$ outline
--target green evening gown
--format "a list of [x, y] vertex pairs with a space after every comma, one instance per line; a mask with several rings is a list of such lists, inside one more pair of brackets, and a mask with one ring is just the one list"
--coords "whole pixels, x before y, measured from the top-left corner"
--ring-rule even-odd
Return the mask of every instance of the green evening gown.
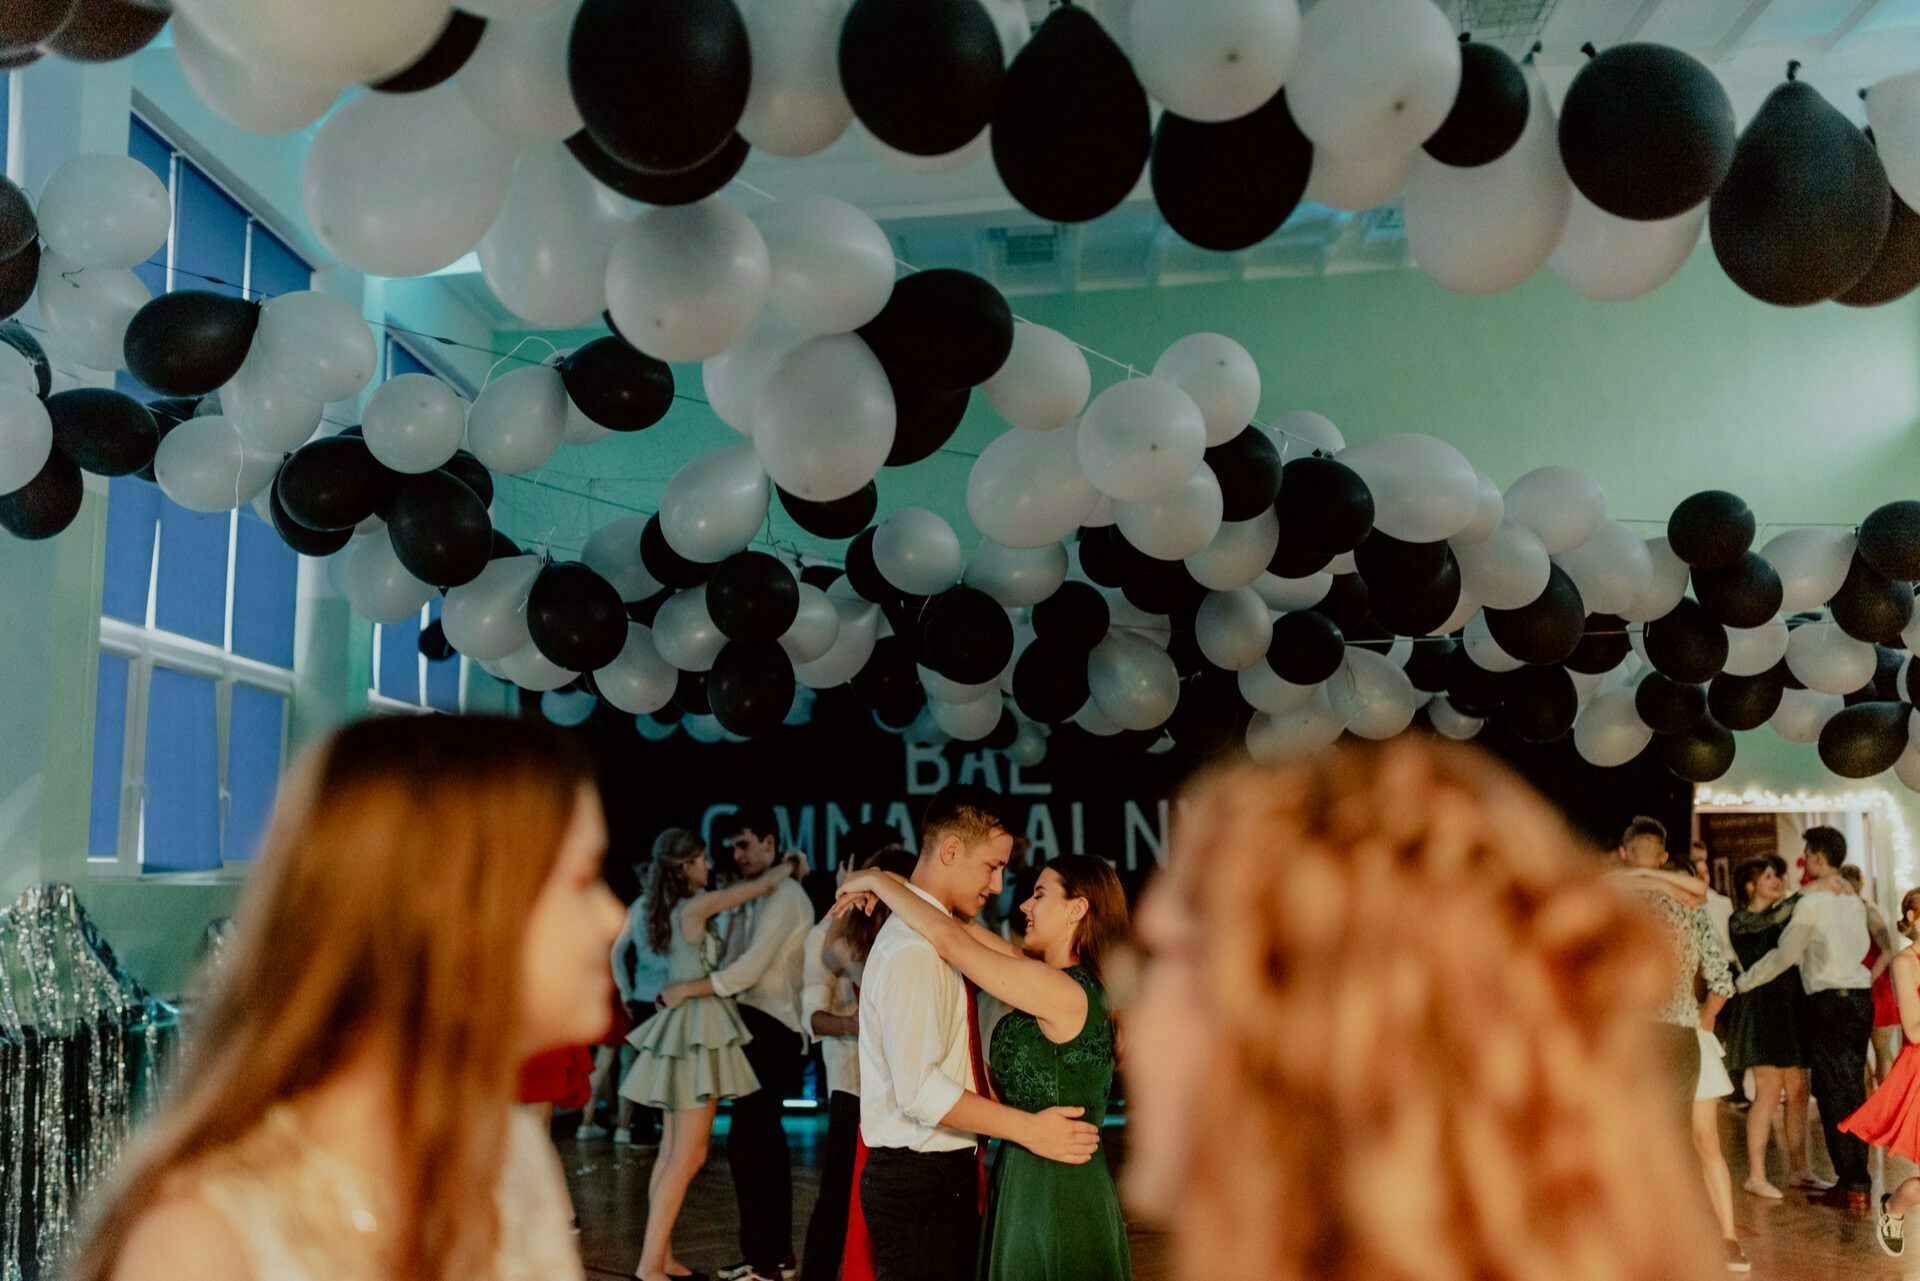
[[[978, 1274], [982, 1281], [1129, 1281], [1131, 1270], [1125, 1225], [1103, 1149], [1083, 1166], [1048, 1161], [1017, 1145], [1002, 1142], [995, 1163], [983, 1228]], [[1073, 1041], [1058, 1045], [1047, 1039], [1033, 1016], [1016, 1010], [1004, 1016], [994, 1031], [989, 1059], [990, 1075], [1003, 1103], [1031, 1113], [1057, 1106], [1084, 1107], [1084, 1119], [1098, 1126], [1105, 1114], [1115, 1063], [1113, 1025], [1101, 988], [1086, 971], [1076, 966], [1067, 972], [1087, 990], [1088, 1012], [1085, 1026]]]

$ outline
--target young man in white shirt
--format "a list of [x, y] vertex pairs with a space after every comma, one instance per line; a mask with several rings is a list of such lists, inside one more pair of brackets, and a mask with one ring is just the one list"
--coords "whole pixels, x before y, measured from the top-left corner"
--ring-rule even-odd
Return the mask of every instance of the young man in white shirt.
[[[1026, 1114], [989, 1099], [973, 997], [959, 974], [939, 958], [932, 945], [896, 915], [883, 926], [864, 967], [859, 1024], [861, 1131], [870, 1152], [859, 1190], [878, 1281], [972, 1281], [985, 1186], [982, 1143], [989, 1135], [1010, 1139], [1049, 1159], [1079, 1163], [1090, 1159], [1099, 1139], [1094, 1127], [1077, 1119], [1081, 1108]], [[923, 820], [921, 849], [909, 887], [942, 910], [969, 921], [999, 889], [1013, 843], [997, 796], [981, 788], [948, 787], [931, 800]]]
[[1866, 1144], [1838, 1128], [1864, 1101], [1867, 1050], [1872, 1030], [1871, 977], [1864, 962], [1870, 940], [1864, 903], [1837, 874], [1848, 858], [1845, 836], [1835, 828], [1819, 826], [1805, 830], [1803, 858], [1809, 884], [1776, 946], [1744, 972], [1736, 984], [1742, 993], [1764, 984], [1797, 964], [1807, 997], [1802, 1016], [1811, 1069], [1812, 1088], [1839, 1185], [1817, 1199], [1836, 1208], [1866, 1210], [1871, 1185]]

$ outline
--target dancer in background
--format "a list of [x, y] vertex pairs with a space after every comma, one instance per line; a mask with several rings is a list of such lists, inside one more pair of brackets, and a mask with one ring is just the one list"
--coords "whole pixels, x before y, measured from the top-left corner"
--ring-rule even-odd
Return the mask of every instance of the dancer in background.
[[[1808, 1164], [1807, 1143], [1808, 1089], [1801, 1020], [1804, 997], [1797, 968], [1734, 998], [1727, 1009], [1727, 1066], [1735, 1075], [1753, 1071], [1755, 1088], [1746, 1123], [1748, 1173], [1743, 1186], [1747, 1192], [1764, 1199], [1780, 1199], [1784, 1193], [1767, 1178], [1767, 1155], [1775, 1117], [1784, 1102], [1784, 1147], [1792, 1186], [1822, 1190], [1828, 1185], [1815, 1181]], [[1775, 947], [1799, 899], [1787, 894], [1785, 860], [1769, 855], [1744, 861], [1734, 873], [1734, 890], [1741, 907], [1730, 921], [1730, 935], [1742, 967], [1751, 965]]]
[[1859, 867], [1848, 862], [1839, 869], [1839, 874], [1866, 906], [1869, 936], [1872, 944], [1865, 961], [1872, 979], [1873, 1025], [1871, 1041], [1873, 1054], [1869, 1080], [1870, 1087], [1876, 1086], [1886, 1078], [1899, 1051], [1901, 1021], [1890, 973], [1891, 962], [1900, 945], [1882, 914], [1866, 892], [1865, 879]]
[[283, 781], [260, 859], [240, 905], [232, 962], [194, 1028], [176, 1092], [117, 1166], [113, 1185], [95, 1204], [70, 1277], [75, 1281], [304, 1281], [355, 1276], [457, 1281], [483, 1277], [578, 1281], [583, 1273], [568, 1225], [564, 1180], [547, 1138], [513, 1104], [519, 1066], [542, 1051], [589, 1042], [603, 1029], [611, 984], [605, 962], [622, 910], [599, 876], [607, 834], [590, 767], [567, 735], [532, 721], [477, 717], [374, 717], [345, 726], [308, 751]]
[[[1720, 947], [1710, 899], [1707, 906], [1690, 910], [1687, 924], [1697, 967], [1685, 975], [1686, 994], [1695, 1014], [1694, 1030], [1699, 1046], [1699, 1061], [1691, 1112], [1691, 1138], [1707, 1197], [1720, 1230], [1729, 1272], [1746, 1273], [1752, 1267], [1739, 1244], [1734, 1221], [1731, 1176], [1719, 1138], [1719, 1101], [1734, 1092], [1722, 1046], [1713, 1029], [1720, 1012], [1733, 993], [1729, 964]], [[1676, 858], [1669, 866], [1673, 871], [1705, 881], [1701, 875], [1704, 857], [1685, 861]], [[1704, 986], [1704, 1000], [1697, 998]]]
[[[1868, 1144], [1882, 1147], [1910, 1162], [1920, 1162], [1920, 1043], [1920, 969], [1920, 962], [1912, 946], [1895, 953], [1891, 965], [1905, 1044], [1885, 1081], [1858, 1111], [1841, 1122], [1840, 1129]], [[1904, 1251], [1904, 1217], [1920, 1200], [1920, 1178], [1909, 1177], [1890, 1193], [1882, 1195], [1876, 1236], [1884, 1252], [1899, 1257]], [[1920, 939], [1920, 889], [1909, 889], [1900, 904], [1900, 933], [1910, 940]]]

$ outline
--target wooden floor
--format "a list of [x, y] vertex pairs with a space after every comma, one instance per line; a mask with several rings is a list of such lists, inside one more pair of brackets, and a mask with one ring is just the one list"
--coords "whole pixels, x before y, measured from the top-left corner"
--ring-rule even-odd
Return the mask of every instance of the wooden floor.
[[[1797, 1193], [1780, 1202], [1761, 1201], [1739, 1190], [1744, 1174], [1744, 1114], [1728, 1106], [1722, 1116], [1724, 1145], [1733, 1172], [1738, 1226], [1757, 1281], [1887, 1281], [1920, 1276], [1920, 1242], [1898, 1261], [1882, 1254], [1875, 1243], [1872, 1218], [1811, 1206]], [[589, 1279], [629, 1276], [636, 1259], [645, 1219], [645, 1187], [654, 1149], [644, 1146], [616, 1146], [606, 1139], [577, 1143], [568, 1124], [558, 1142], [581, 1224], [581, 1248]], [[675, 1234], [676, 1251], [691, 1268], [709, 1270], [737, 1261], [737, 1220], [725, 1155], [725, 1138], [716, 1136], [708, 1166], [695, 1181]], [[794, 1160], [796, 1252], [803, 1244], [806, 1224], [816, 1193], [824, 1118], [795, 1113], [787, 1123]], [[1171, 1281], [1165, 1238], [1136, 1224], [1130, 1230], [1136, 1281]], [[1109, 1126], [1103, 1139], [1115, 1164], [1124, 1162], [1125, 1128]], [[1884, 1171], [1876, 1151], [1875, 1172], [1896, 1182], [1917, 1171], [1895, 1157]], [[1830, 1175], [1817, 1133], [1813, 1140], [1816, 1168]]]

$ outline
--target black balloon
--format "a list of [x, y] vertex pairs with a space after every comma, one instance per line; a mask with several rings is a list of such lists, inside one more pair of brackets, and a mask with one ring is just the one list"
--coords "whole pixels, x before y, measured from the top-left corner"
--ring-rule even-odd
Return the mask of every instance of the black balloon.
[[1667, 537], [1672, 553], [1695, 569], [1723, 568], [1734, 564], [1750, 549], [1757, 530], [1756, 518], [1744, 500], [1728, 491], [1712, 490], [1697, 493], [1682, 501], [1674, 510], [1668, 522]]
[[974, 139], [992, 121], [1005, 74], [1005, 53], [993, 20], [979, 0], [855, 0], [842, 25], [838, 54], [839, 81], [856, 116], [880, 142], [911, 155], [934, 156], [955, 151]]
[[1486, 670], [1474, 663], [1464, 646], [1459, 646], [1448, 657], [1445, 690], [1449, 702], [1464, 715], [1485, 716], [1500, 707], [1505, 698], [1506, 686], [1500, 675]]
[[1281, 462], [1279, 453], [1266, 431], [1250, 426], [1227, 442], [1205, 449], [1204, 460], [1214, 473], [1222, 492], [1222, 520], [1228, 522], [1242, 522], [1254, 519], [1273, 506], [1281, 484]]
[[1095, 588], [1077, 581], [1064, 582], [1051, 596], [1032, 607], [1031, 622], [1036, 638], [1086, 654], [1107, 634], [1111, 620], [1111, 612], [1105, 597]]
[[1878, 306], [1905, 296], [1920, 285], [1920, 216], [1897, 193], [1892, 194], [1887, 234], [1866, 274], [1847, 290], [1836, 296], [1835, 301], [1846, 305], [1860, 307]]
[[924, 460], [946, 445], [957, 429], [969, 403], [971, 392], [964, 388], [952, 390], [929, 390], [896, 380], [890, 375], [896, 408], [896, 427], [893, 443], [884, 465], [891, 467], [907, 466]]
[[1357, 573], [1349, 574], [1334, 574], [1328, 592], [1310, 609], [1333, 620], [1343, 633], [1360, 634], [1370, 616], [1370, 594], [1364, 581]]
[[1715, 193], [1736, 162], [1736, 127], [1733, 106], [1713, 71], [1694, 58], [1672, 46], [1629, 42], [1593, 57], [1572, 80], [1559, 114], [1558, 133], [1561, 156], [1573, 185], [1599, 208], [1620, 217], [1643, 221], [1669, 218], [1693, 208]]
[[788, 515], [800, 528], [818, 537], [832, 539], [851, 538], [869, 526], [877, 510], [877, 486], [870, 480], [866, 485], [847, 497], [826, 502], [816, 502], [799, 498], [776, 487], [781, 504]]
[[83, 470], [107, 477], [134, 474], [152, 463], [158, 446], [159, 432], [152, 415], [137, 401], [117, 391], [91, 387], [68, 390], [49, 397], [46, 402], [56, 447]]
[[1087, 649], [1073, 642], [1038, 636], [1022, 653], [1015, 665], [1012, 684], [1015, 701], [1022, 711], [1033, 720], [1048, 724], [1059, 724], [1069, 720], [1081, 710], [1089, 696], [1087, 669]]
[[1707, 715], [1707, 693], [1701, 685], [1677, 681], [1655, 671], [1645, 676], [1635, 688], [1635, 706], [1640, 719], [1651, 729], [1658, 733], [1679, 733], [1692, 727]]
[[1779, 707], [1784, 695], [1784, 685], [1769, 671], [1757, 675], [1744, 677], [1723, 673], [1715, 677], [1707, 689], [1708, 710], [1714, 720], [1732, 730], [1750, 730], [1765, 724]]
[[664, 589], [642, 600], [626, 602], [626, 610], [629, 620], [651, 628], [662, 605], [674, 594], [673, 589]]
[[1859, 130], [1810, 86], [1797, 80], [1777, 87], [1741, 136], [1731, 171], [1711, 200], [1708, 222], [1714, 253], [1732, 283], [1762, 301], [1785, 306], [1807, 305], [1836, 297], [1859, 283], [1873, 265], [1890, 226], [1892, 193], [1877, 153]]
[[884, 603], [898, 599], [901, 594], [879, 571], [873, 556], [874, 530], [869, 529], [858, 536], [848, 546], [845, 565], [848, 584], [860, 598], [876, 603]]
[[1719, 674], [1725, 666], [1729, 652], [1729, 641], [1724, 627], [1699, 603], [1683, 598], [1669, 614], [1646, 625], [1642, 640], [1646, 656], [1656, 670], [1678, 681], [1700, 684]]
[[1499, 723], [1523, 741], [1538, 743], [1554, 742], [1571, 730], [1579, 710], [1578, 694], [1571, 677], [1559, 666], [1528, 665], [1509, 673], [1504, 677], [1505, 697], [1498, 717]]
[[1615, 615], [1595, 613], [1588, 615], [1580, 643], [1564, 662], [1568, 670], [1585, 674], [1600, 674], [1613, 670], [1624, 660], [1631, 647], [1624, 620]]
[[668, 173], [683, 172], [708, 160], [729, 143], [746, 105], [751, 69], [746, 27], [732, 0], [585, 0], [576, 16], [568, 45], [568, 74], [574, 102], [593, 140], [613, 158], [633, 168]]
[[687, 169], [671, 172], [657, 172], [631, 168], [603, 150], [584, 129], [566, 139], [567, 148], [584, 169], [601, 184], [627, 198], [652, 205], [673, 206], [695, 203], [720, 191], [739, 173], [750, 153], [750, 145], [736, 132], [711, 156]]
[[1194, 579], [1183, 563], [1169, 562], [1168, 572], [1132, 579], [1121, 587], [1124, 598], [1135, 607], [1151, 614], [1192, 614], [1208, 594], [1208, 589]]
[[849, 681], [856, 693], [871, 707], [899, 704], [912, 698], [916, 692], [923, 693], [916, 668], [912, 647], [904, 637], [897, 635], [880, 637], [867, 663]]
[[1821, 762], [1841, 777], [1856, 779], [1871, 777], [1892, 767], [1909, 745], [1908, 719], [1914, 709], [1904, 702], [1868, 702], [1841, 709], [1830, 718], [1820, 732], [1818, 747]]
[[78, 0], [69, 21], [40, 44], [43, 49], [72, 61], [93, 63], [114, 61], [131, 56], [151, 43], [169, 19], [171, 11], [125, 0]]
[[799, 585], [787, 567], [775, 557], [764, 553], [744, 551], [719, 563], [706, 587], [706, 602], [709, 615], [722, 634], [735, 641], [776, 641], [796, 620], [799, 603]]
[[474, 455], [463, 449], [456, 452], [440, 469], [447, 472], [467, 485], [481, 500], [483, 506], [491, 505], [494, 493], [494, 487], [491, 473]]
[[45, 350], [30, 331], [16, 321], [0, 322], [0, 342], [11, 347], [26, 359], [33, 368], [39, 397], [45, 399], [51, 390], [51, 365]]
[[1155, 129], [1149, 171], [1152, 192], [1162, 216], [1178, 235], [1201, 248], [1232, 252], [1255, 245], [1276, 232], [1302, 199], [1311, 167], [1313, 149], [1292, 118], [1282, 89], [1260, 108], [1238, 119], [1215, 123], [1197, 122], [1166, 110]]
[[1460, 643], [1450, 636], [1415, 640], [1404, 669], [1416, 689], [1430, 693], [1443, 692], [1447, 687], [1452, 657]]
[[32, 296], [37, 285], [42, 250], [37, 239], [18, 252], [0, 261], [0, 317], [9, 317], [20, 310]]
[[529, 635], [539, 652], [554, 663], [570, 671], [589, 672], [612, 662], [626, 644], [628, 620], [617, 590], [595, 571], [578, 562], [560, 562], [547, 565], [535, 578], [527, 599], [526, 616]]
[[962, 684], [982, 684], [996, 679], [1012, 657], [1014, 638], [1012, 624], [1004, 608], [994, 598], [974, 588], [959, 585], [931, 599], [919, 627], [930, 669]]
[[1297, 541], [1283, 533], [1268, 564], [1268, 572], [1284, 579], [1302, 579], [1325, 571], [1333, 559], [1332, 555]]
[[1372, 529], [1375, 511], [1372, 495], [1360, 475], [1333, 459], [1310, 457], [1292, 460], [1285, 465], [1275, 508], [1280, 525], [1282, 545], [1293, 542], [1333, 556], [1355, 550]]
[[1229, 673], [1213, 671], [1183, 685], [1177, 707], [1165, 726], [1180, 750], [1204, 757], [1224, 752], [1243, 741], [1247, 723], [1251, 718], [1251, 710], [1241, 698], [1235, 678]]
[[[979, 385], [998, 372], [1012, 349], [1013, 316], [1003, 295], [993, 285], [970, 272], [941, 268], [912, 273], [897, 282], [881, 313], [858, 331], [894, 380], [929, 389], [955, 389]], [[945, 0], [911, 0], [917, 4], [941, 3]], [[977, 0], [965, 0], [977, 8]]]
[[1513, 60], [1495, 44], [1466, 42], [1462, 46], [1461, 80], [1454, 104], [1439, 129], [1422, 144], [1426, 152], [1436, 160], [1455, 167], [1476, 167], [1492, 162], [1507, 153], [1523, 132], [1530, 113], [1530, 94], [1525, 77]]
[[686, 715], [711, 715], [711, 707], [709, 695], [709, 673], [682, 671], [677, 679], [674, 703]]
[[75, 0], [8, 0], [8, 4], [0, 5], [0, 49], [23, 48], [40, 44], [53, 35], [70, 20], [75, 8]]
[[84, 495], [80, 468], [56, 446], [39, 472], [23, 487], [0, 496], [0, 527], [22, 539], [38, 540], [55, 536], [67, 528], [78, 515]]
[[750, 738], [765, 734], [779, 728], [793, 705], [796, 683], [791, 659], [776, 641], [735, 640], [729, 641], [718, 653], [709, 676], [708, 692], [712, 713], [722, 727], [733, 733]]
[[1374, 622], [1387, 632], [1397, 636], [1421, 637], [1428, 635], [1452, 617], [1460, 603], [1462, 587], [1459, 565], [1451, 549], [1442, 542], [1442, 558], [1439, 567], [1427, 581], [1402, 587], [1379, 587], [1369, 584], [1368, 604]]
[[439, 662], [452, 659], [457, 653], [447, 640], [441, 620], [435, 618], [421, 632], [418, 641], [419, 652], [431, 662]]
[[390, 474], [379, 464], [360, 437], [342, 434], [311, 441], [292, 453], [280, 469], [278, 491], [289, 517], [314, 530], [350, 529], [384, 506], [393, 495]]
[[418, 580], [443, 587], [460, 586], [478, 577], [492, 556], [492, 530], [486, 507], [467, 485], [442, 470], [407, 477], [401, 482], [386, 515], [387, 531], [397, 559]]
[[369, 85], [373, 90], [395, 94], [421, 92], [446, 82], [464, 66], [477, 46], [486, 28], [486, 20], [455, 8], [440, 34], [429, 48], [405, 68]]
[[1771, 563], [1758, 553], [1749, 550], [1729, 566], [1714, 569], [1696, 568], [1690, 576], [1696, 597], [1712, 616], [1727, 627], [1754, 628], [1769, 622], [1780, 610], [1784, 594], [1780, 577]]
[[4, 176], [0, 176], [0, 259], [10, 258], [35, 242], [38, 232], [38, 226], [31, 202], [22, 189]]
[[167, 396], [206, 395], [228, 382], [239, 369], [248, 352], [261, 313], [258, 304], [207, 290], [182, 290], [154, 297], [134, 314], [125, 333], [124, 350], [127, 371], [150, 389]]
[[1914, 602], [1914, 585], [1902, 579], [1890, 579], [1873, 569], [1857, 552], [1842, 586], [1829, 602], [1832, 619], [1847, 634], [1857, 639], [1877, 643], [1888, 643], [1898, 638], [1912, 617]]
[[1552, 565], [1548, 585], [1534, 602], [1515, 610], [1483, 610], [1490, 634], [1503, 651], [1512, 657], [1533, 664], [1558, 664], [1573, 654], [1584, 634], [1586, 611], [1577, 587], [1558, 565]]
[[1444, 567], [1449, 551], [1446, 541], [1414, 543], [1396, 539], [1375, 528], [1354, 552], [1356, 568], [1375, 596], [1384, 590], [1417, 588], [1432, 580]]
[[1888, 579], [1920, 580], [1920, 501], [1902, 500], [1883, 505], [1869, 514], [1859, 527], [1857, 555], [1871, 568]]
[[522, 550], [513, 540], [496, 528], [492, 535], [489, 559], [511, 558], [523, 554]]
[[1053, 222], [1084, 222], [1111, 211], [1131, 193], [1146, 163], [1151, 142], [1150, 105], [1126, 55], [1086, 8], [1064, 7], [1054, 9], [1011, 62], [998, 99], [990, 141], [996, 169], [1012, 196], [1035, 216]]
[[1176, 562], [1164, 561], [1142, 552], [1125, 539], [1116, 525], [1081, 528], [1078, 540], [1081, 569], [1092, 582], [1102, 586], [1117, 588], [1144, 578], [1170, 572]]
[[287, 514], [280, 497], [280, 478], [278, 474], [269, 489], [269, 506], [272, 525], [287, 546], [298, 554], [316, 557], [327, 556], [344, 548], [353, 537], [355, 532], [352, 527], [329, 531], [314, 530], [302, 525]]
[[580, 412], [596, 424], [614, 431], [627, 432], [640, 431], [660, 421], [673, 405], [674, 378], [669, 365], [641, 352], [619, 338], [610, 336], [589, 341], [564, 358], [558, 367], [569, 399]]
[[1311, 686], [1327, 679], [1340, 668], [1345, 656], [1344, 637], [1340, 627], [1326, 615], [1309, 610], [1283, 614], [1275, 623], [1266, 657], [1269, 666], [1276, 675], [1293, 684]]
[[978, 741], [978, 746], [988, 750], [1003, 751], [1010, 747], [1018, 737], [1020, 723], [1017, 717], [1004, 706], [1004, 700], [1001, 715], [994, 728], [984, 737]]
[[678, 589], [694, 586], [706, 581], [713, 571], [715, 565], [690, 560], [676, 553], [666, 541], [657, 514], [649, 519], [642, 532], [640, 550], [642, 565], [653, 578], [664, 586]]
[[802, 566], [798, 580], [804, 585], [809, 585], [824, 591], [840, 578], [844, 576], [844, 570], [835, 566], [823, 564], [811, 564]]
[[1676, 776], [1693, 783], [1711, 782], [1723, 776], [1733, 763], [1736, 747], [1732, 732], [1709, 717], [1703, 716], [1697, 724], [1682, 732], [1657, 736], [1655, 746], [1660, 760]]

